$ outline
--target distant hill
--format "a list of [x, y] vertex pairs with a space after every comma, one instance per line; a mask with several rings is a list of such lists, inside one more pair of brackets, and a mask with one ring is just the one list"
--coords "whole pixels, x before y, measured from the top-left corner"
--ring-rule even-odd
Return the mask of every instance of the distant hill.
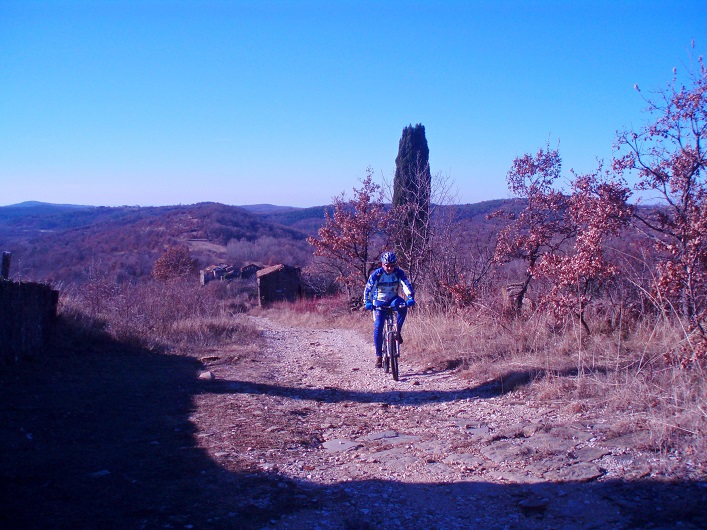
[[90, 208], [91, 206], [76, 205], [64, 204], [57, 204], [35, 201], [26, 201], [24, 202], [15, 204], [4, 207], [7, 208], [40, 208], [55, 209], [72, 208], [70, 209], [79, 208]]
[[[263, 250], [263, 244], [285, 248], [306, 248], [305, 237], [315, 235], [324, 222], [326, 212], [331, 206], [300, 208], [262, 204], [238, 207], [216, 203], [155, 207], [126, 206], [116, 207], [100, 207], [27, 202], [0, 208], [0, 251], [10, 251], [13, 255], [13, 271], [28, 279], [70, 282], [90, 274], [107, 274], [127, 280], [140, 278], [149, 275], [155, 260], [168, 246], [183, 243], [188, 244], [203, 266], [225, 259], [228, 242], [240, 242], [239, 252], [245, 252], [249, 247], [242, 242], [251, 242], [251, 249]], [[518, 213], [525, 203], [515, 198], [469, 204], [438, 207], [439, 215], [449, 215], [459, 234], [496, 231], [499, 221], [487, 222], [486, 216], [500, 209]]]
[[[325, 211], [332, 209], [331, 205], [305, 208], [275, 207], [267, 208], [260, 207], [272, 205], [257, 205], [252, 207], [244, 207], [251, 211], [259, 213], [262, 217], [270, 222], [296, 229], [314, 236], [325, 221]], [[484, 201], [478, 203], [447, 205], [437, 207], [438, 214], [443, 215], [451, 213], [453, 221], [470, 223], [486, 221], [486, 216], [502, 209], [511, 212], [519, 212], [525, 205], [525, 201], [518, 199], [501, 199]]]
[[187, 206], [143, 207], [68, 207], [56, 205], [40, 205], [0, 207], [0, 249], [13, 252], [13, 270], [24, 269], [22, 274], [38, 280], [52, 279], [70, 281], [90, 267], [98, 267], [103, 273], [120, 271], [127, 277], [139, 277], [149, 274], [154, 261], [168, 246], [198, 240], [198, 249], [223, 247], [231, 240], [253, 241], [262, 237], [287, 240], [304, 241], [307, 233], [269, 220], [239, 207], [213, 203], [201, 203]]
[[525, 201], [521, 199], [499, 199], [497, 200], [491, 200], [468, 204], [452, 205], [442, 207], [442, 211], [451, 210], [453, 213], [453, 218], [457, 221], [462, 221], [467, 220], [478, 221], [485, 220], [486, 216], [491, 214], [499, 210], [503, 210], [511, 212], [520, 212], [525, 206]]
[[48, 218], [54, 215], [70, 212], [76, 212], [77, 210], [90, 209], [95, 208], [90, 206], [66, 205], [55, 204], [31, 201], [0, 207], [0, 223], [9, 221], [14, 219], [31, 218]]
[[275, 211], [262, 215], [267, 221], [299, 230], [310, 235], [315, 235], [324, 222], [325, 218], [324, 211], [332, 207], [328, 206], [313, 207], [297, 209]]
[[[251, 212], [244, 208], [216, 203], [201, 203], [192, 205], [155, 207], [125, 206], [117, 207], [63, 205], [34, 202], [27, 202], [16, 205], [0, 207], [0, 227], [4, 231], [27, 236], [35, 235], [40, 232], [61, 232], [72, 229], [90, 227], [92, 231], [110, 230], [118, 226], [129, 226], [137, 224], [150, 224], [162, 221], [163, 227], [173, 237], [185, 231], [192, 237], [206, 238], [217, 241], [223, 244], [233, 237], [251, 239], [259, 232], [270, 235], [287, 234], [291, 237], [298, 238], [305, 237], [299, 231], [283, 226], [277, 227], [271, 226], [275, 222]], [[288, 212], [290, 207], [272, 207]]]
[[259, 214], [270, 214], [280, 212], [287, 212], [301, 209], [296, 207], [284, 206], [280, 206], [269, 204], [257, 204], [253, 205], [240, 205], [239, 207], [244, 209], [252, 213]]

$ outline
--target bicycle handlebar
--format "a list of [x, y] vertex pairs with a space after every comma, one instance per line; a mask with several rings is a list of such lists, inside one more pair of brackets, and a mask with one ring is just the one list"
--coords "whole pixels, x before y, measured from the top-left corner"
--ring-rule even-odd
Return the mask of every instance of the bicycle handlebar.
[[393, 311], [398, 311], [401, 309], [407, 307], [403, 304], [398, 304], [400, 305], [395, 305], [375, 306], [374, 304], [373, 310], [376, 311], [382, 311], [388, 309], [392, 310]]

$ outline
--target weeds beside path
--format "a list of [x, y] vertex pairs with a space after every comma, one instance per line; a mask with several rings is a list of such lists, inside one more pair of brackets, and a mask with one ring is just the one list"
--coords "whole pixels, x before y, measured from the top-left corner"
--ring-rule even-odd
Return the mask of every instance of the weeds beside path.
[[213, 347], [188, 355], [171, 355], [128, 349], [119, 343], [103, 343], [88, 351], [66, 350], [54, 357], [1, 373], [0, 491], [3, 505], [0, 526], [8, 528], [319, 528], [323, 529], [432, 528], [705, 527], [707, 488], [699, 467], [691, 476], [664, 476], [663, 456], [640, 451], [642, 432], [621, 432], [613, 419], [590, 410], [571, 414], [562, 403], [536, 402], [527, 387], [510, 388], [461, 378], [449, 371], [424, 370], [403, 355], [399, 383], [374, 368], [370, 344], [356, 330], [299, 328], [262, 317], [248, 317], [263, 335], [258, 348]]

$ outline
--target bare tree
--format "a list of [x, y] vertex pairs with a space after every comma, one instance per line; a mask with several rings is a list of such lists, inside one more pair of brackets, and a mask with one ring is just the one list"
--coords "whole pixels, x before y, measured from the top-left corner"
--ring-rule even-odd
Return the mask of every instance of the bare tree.
[[[448, 267], [455, 259], [454, 243], [459, 241], [452, 236], [454, 229], [454, 209], [451, 205], [457, 201], [451, 177], [436, 172], [424, 186], [419, 186], [417, 191], [423, 200], [413, 200], [392, 209], [388, 234], [388, 238], [399, 254], [400, 261], [407, 270], [409, 280], [419, 288], [427, 288], [433, 291], [438, 290], [440, 280], [446, 272], [453, 271], [454, 267]], [[384, 184], [388, 197], [391, 201], [394, 194], [394, 185], [384, 179]], [[424, 200], [429, 201], [429, 205], [423, 208]], [[416, 222], [407, 222], [416, 218]]]
[[657, 195], [660, 200], [658, 207], [636, 210], [636, 217], [659, 254], [655, 287], [662, 299], [668, 301], [686, 321], [690, 332], [695, 337], [690, 348], [692, 359], [707, 359], [707, 209], [707, 184], [705, 180], [707, 155], [705, 144], [707, 137], [707, 70], [700, 56], [696, 68], [688, 73], [689, 84], [685, 86], [678, 79], [677, 70], [668, 86], [645, 99], [648, 104], [647, 112], [656, 118], [637, 131], [624, 131], [617, 136], [617, 147], [622, 155], [614, 159], [613, 166], [618, 173], [635, 173], [638, 177], [637, 189]]
[[526, 207], [518, 214], [502, 211], [496, 212], [489, 217], [504, 218], [508, 223], [499, 233], [493, 260], [500, 265], [517, 259], [527, 262], [525, 275], [514, 293], [514, 308], [517, 315], [521, 312], [524, 298], [533, 278], [533, 272], [538, 261], [544, 254], [555, 252], [570, 235], [564, 222], [565, 218], [564, 213], [568, 206], [567, 198], [562, 192], [555, 189], [555, 184], [561, 173], [561, 158], [557, 149], [551, 149], [547, 146], [540, 149], [534, 156], [527, 154], [515, 159], [507, 175], [508, 188], [515, 196], [526, 200]]
[[346, 288], [349, 297], [353, 298], [362, 292], [372, 267], [381, 251], [382, 236], [388, 227], [389, 215], [383, 206], [380, 186], [373, 182], [372, 171], [369, 167], [361, 189], [354, 189], [354, 198], [347, 201], [343, 193], [334, 199], [333, 212], [325, 212], [325, 224], [318, 232], [318, 237], [311, 237], [307, 240], [315, 249], [314, 254], [319, 260], [319, 265], [337, 272], [337, 281]]

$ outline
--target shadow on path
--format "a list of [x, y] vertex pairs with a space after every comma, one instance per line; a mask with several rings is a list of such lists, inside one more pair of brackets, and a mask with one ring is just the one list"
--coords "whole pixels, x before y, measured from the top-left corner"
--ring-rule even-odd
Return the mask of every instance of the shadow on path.
[[[397, 404], [403, 401], [407, 404], [420, 404], [439, 402], [447, 402], [465, 399], [486, 399], [503, 395], [548, 375], [548, 370], [530, 368], [522, 371], [511, 371], [491, 381], [467, 389], [440, 391], [436, 390], [390, 390], [378, 392], [347, 390], [333, 387], [311, 388], [232, 380], [220, 380], [207, 383], [202, 390], [206, 392], [228, 394], [262, 394], [300, 400], [310, 400], [328, 403], [348, 402]], [[571, 377], [578, 374], [578, 369], [567, 369], [560, 371], [553, 371], [554, 376]], [[413, 374], [424, 378], [424, 374]]]
[[[64, 326], [62, 343], [44, 358], [21, 365], [0, 367], [0, 529], [144, 528], [262, 528], [290, 518], [294, 528], [299, 517], [315, 514], [322, 528], [362, 529], [369, 528], [444, 528], [447, 520], [466, 528], [545, 527], [559, 522], [580, 527], [597, 519], [597, 509], [618, 528], [672, 527], [679, 522], [683, 528], [706, 527], [707, 488], [695, 483], [668, 484], [659, 482], [570, 484], [502, 485], [485, 482], [446, 484], [413, 484], [380, 480], [347, 482], [330, 486], [292, 480], [281, 475], [250, 470], [226, 471], [198, 446], [190, 418], [194, 396], [201, 392], [232, 393], [267, 393], [295, 399], [371, 402], [399, 401], [401, 392], [368, 393], [294, 388], [237, 381], [204, 383], [197, 380], [199, 365], [194, 359], [152, 352], [103, 339], [87, 338]], [[421, 402], [492, 396], [484, 386], [461, 392], [403, 392], [403, 397]], [[430, 502], [412, 504], [411, 500], [422, 498]], [[380, 504], [383, 493], [389, 501]]]

